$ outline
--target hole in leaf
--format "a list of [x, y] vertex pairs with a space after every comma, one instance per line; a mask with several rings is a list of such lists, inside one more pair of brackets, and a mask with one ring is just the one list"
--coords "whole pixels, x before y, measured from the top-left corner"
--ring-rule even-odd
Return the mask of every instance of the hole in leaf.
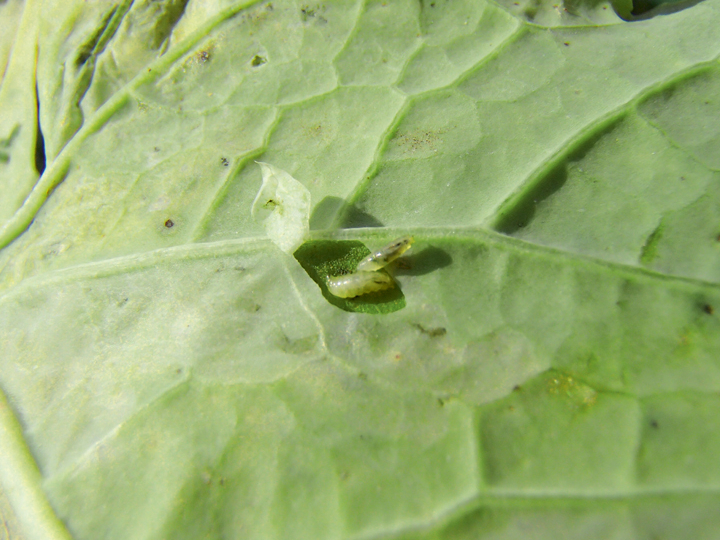
[[369, 249], [362, 243], [358, 241], [327, 241], [307, 241], [295, 251], [294, 256], [312, 279], [318, 284], [326, 300], [333, 305], [345, 311], [372, 314], [385, 314], [400, 310], [406, 306], [405, 298], [398, 285], [393, 288], [352, 298], [340, 298], [331, 294], [327, 287], [326, 281], [327, 277], [352, 273], [356, 269], [358, 262], [370, 254]]

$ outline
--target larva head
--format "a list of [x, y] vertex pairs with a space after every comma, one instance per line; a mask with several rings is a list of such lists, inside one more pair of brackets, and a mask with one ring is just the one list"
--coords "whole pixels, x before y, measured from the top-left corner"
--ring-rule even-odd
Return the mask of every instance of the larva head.
[[384, 267], [398, 258], [410, 248], [414, 238], [411, 236], [405, 236], [397, 239], [370, 255], [358, 263], [357, 271], [374, 271]]
[[414, 240], [414, 236], [407, 236], [396, 239], [388, 246], [389, 250], [395, 253], [395, 257], [398, 257], [405, 253], [411, 246]]

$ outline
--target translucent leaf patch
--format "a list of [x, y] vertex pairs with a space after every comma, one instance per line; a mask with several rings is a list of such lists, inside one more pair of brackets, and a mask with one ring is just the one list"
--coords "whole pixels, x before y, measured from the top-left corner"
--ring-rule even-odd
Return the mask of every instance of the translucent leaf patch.
[[270, 240], [286, 253], [292, 253], [306, 240], [309, 232], [310, 193], [306, 187], [288, 173], [270, 164], [258, 162], [261, 168], [263, 177], [263, 183], [253, 203], [252, 210], [252, 215], [255, 221], [263, 225]]

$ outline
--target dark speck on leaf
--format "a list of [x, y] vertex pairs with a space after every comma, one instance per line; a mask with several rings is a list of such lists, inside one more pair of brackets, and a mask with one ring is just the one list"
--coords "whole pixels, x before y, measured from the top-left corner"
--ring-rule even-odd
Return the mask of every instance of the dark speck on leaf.
[[520, 385], [516, 385], [513, 387], [513, 391], [517, 392], [521, 391], [521, 387]]
[[703, 307], [703, 311], [707, 314], [710, 315], [714, 314], [714, 310], [713, 306], [709, 304], [705, 304]]
[[225, 157], [221, 157], [221, 162], [223, 166], [227, 167], [229, 165], [229, 161]]
[[161, 151], [160, 150], [160, 148], [156, 146], [155, 148], [154, 146], [154, 151], [157, 152]]
[[565, 47], [566, 46], [568, 46], [571, 44], [568, 42], [564, 42]]
[[210, 60], [210, 55], [209, 51], [208, 51], [203, 50], [198, 53], [198, 59], [199, 61], [204, 63]]
[[251, 62], [251, 66], [253, 67], [257, 67], [267, 62], [267, 59], [261, 56], [257, 55], [255, 55]]
[[428, 335], [430, 337], [439, 337], [444, 336], [447, 332], [446, 328], [442, 327], [430, 328], [426, 328], [420, 324], [416, 323], [412, 325], [414, 326], [424, 334]]
[[320, 14], [320, 13], [325, 11], [325, 7], [323, 4], [312, 7], [308, 5], [303, 6], [300, 10], [300, 17], [303, 23], [307, 23], [312, 19], [316, 23], [327, 23], [327, 19]]
[[650, 423], [651, 427], [655, 428], [656, 430], [659, 427], [658, 422], [654, 420], [653, 419]]
[[164, 224], [166, 228], [171, 228], [174, 226], [174, 222], [170, 219], [167, 219]]

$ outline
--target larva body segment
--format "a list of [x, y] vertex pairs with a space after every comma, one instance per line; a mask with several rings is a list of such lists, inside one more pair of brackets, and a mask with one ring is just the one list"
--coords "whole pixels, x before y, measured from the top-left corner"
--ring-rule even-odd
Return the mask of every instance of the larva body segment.
[[410, 248], [414, 238], [411, 236], [404, 236], [397, 239], [380, 249], [376, 251], [358, 263], [357, 272], [369, 272], [377, 270], [386, 266], [404, 254]]
[[328, 277], [327, 282], [328, 291], [335, 296], [342, 298], [351, 298], [373, 292], [385, 290], [394, 287], [394, 280], [386, 273], [362, 271], [345, 275]]

